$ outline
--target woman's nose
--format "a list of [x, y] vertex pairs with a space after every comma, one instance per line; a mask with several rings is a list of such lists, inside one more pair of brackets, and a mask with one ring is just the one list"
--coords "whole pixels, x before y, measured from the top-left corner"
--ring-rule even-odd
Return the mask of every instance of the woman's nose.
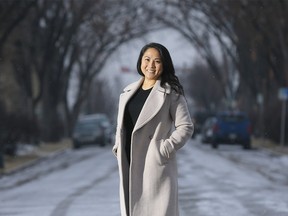
[[149, 68], [155, 68], [155, 62], [153, 61], [151, 61], [149, 66], [151, 67]]

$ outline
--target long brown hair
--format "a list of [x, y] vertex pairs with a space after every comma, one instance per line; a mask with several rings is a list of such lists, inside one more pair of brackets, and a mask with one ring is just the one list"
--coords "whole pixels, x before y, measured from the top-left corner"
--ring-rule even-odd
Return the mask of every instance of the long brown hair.
[[157, 49], [160, 55], [163, 66], [163, 71], [161, 75], [161, 86], [164, 87], [165, 83], [168, 83], [171, 87], [174, 90], [178, 93], [184, 95], [184, 92], [183, 87], [180, 83], [178, 78], [175, 74], [175, 71], [172, 59], [168, 50], [166, 47], [158, 43], [149, 43], [144, 46], [141, 50], [138, 58], [137, 65], [137, 69], [138, 73], [142, 76], [144, 76], [143, 72], [141, 70], [141, 66], [142, 58], [146, 50], [150, 48], [154, 48]]

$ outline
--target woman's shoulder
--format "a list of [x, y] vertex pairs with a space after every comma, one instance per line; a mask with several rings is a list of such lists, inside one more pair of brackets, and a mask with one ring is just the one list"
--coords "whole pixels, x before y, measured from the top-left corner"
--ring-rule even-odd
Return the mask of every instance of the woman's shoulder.
[[180, 91], [178, 91], [171, 86], [170, 84], [166, 83], [164, 87], [164, 88], [166, 91], [166, 92], [172, 100], [173, 101], [182, 100], [184, 99], [185, 101], [185, 97], [184, 94], [180, 93]]
[[169, 83], [164, 83], [164, 84], [162, 87], [159, 83], [158, 90], [166, 93], [167, 94], [171, 95], [173, 97], [178, 97], [182, 95], [173, 88], [172, 87]]
[[154, 85], [156, 85], [156, 89], [161, 92], [168, 94], [170, 94], [172, 89], [170, 85], [168, 83], [164, 83], [164, 85], [161, 85], [161, 80], [157, 80], [156, 84]]

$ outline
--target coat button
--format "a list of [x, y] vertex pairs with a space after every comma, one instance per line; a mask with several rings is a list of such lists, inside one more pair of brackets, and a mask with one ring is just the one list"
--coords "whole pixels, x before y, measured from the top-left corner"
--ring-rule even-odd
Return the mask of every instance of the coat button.
[[151, 141], [153, 139], [153, 135], [150, 135], [149, 138]]

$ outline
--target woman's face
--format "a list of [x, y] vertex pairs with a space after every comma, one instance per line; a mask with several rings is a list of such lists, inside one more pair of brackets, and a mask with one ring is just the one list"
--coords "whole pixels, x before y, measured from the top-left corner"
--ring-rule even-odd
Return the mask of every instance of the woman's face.
[[144, 53], [142, 57], [141, 64], [141, 70], [144, 75], [146, 79], [151, 80], [157, 80], [160, 76], [162, 74], [163, 68], [163, 64], [161, 60], [160, 54], [158, 50], [154, 48], [148, 48]]

